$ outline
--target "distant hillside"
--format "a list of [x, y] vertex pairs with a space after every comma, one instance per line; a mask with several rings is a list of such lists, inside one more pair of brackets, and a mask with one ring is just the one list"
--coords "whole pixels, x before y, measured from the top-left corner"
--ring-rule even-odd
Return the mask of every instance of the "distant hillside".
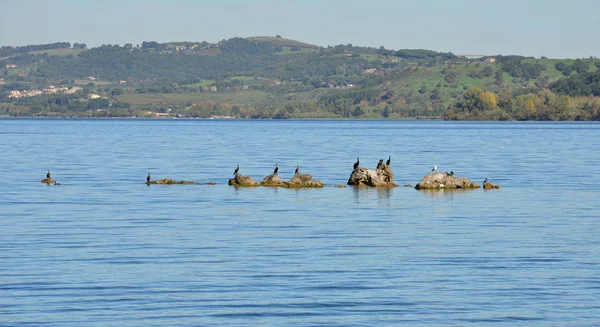
[[279, 37], [235, 37], [218, 43], [200, 42], [167, 42], [144, 41], [140, 45], [105, 45], [89, 49], [83, 44], [60, 43], [19, 47], [0, 47], [0, 115], [25, 116], [151, 116], [155, 113], [191, 117], [231, 116], [243, 118], [322, 118], [401, 119], [418, 117], [454, 119], [503, 120], [600, 120], [600, 60], [595, 58], [575, 59], [554, 59], [526, 57], [513, 55], [472, 58], [423, 49], [392, 49], [364, 47], [341, 44], [325, 48]]
[[248, 37], [247, 39], [256, 41], [261, 42], [267, 42], [271, 43], [275, 46], [288, 47], [294, 47], [303, 48], [318, 49], [322, 47], [312, 44], [305, 43], [289, 39], [279, 37], [261, 36], [257, 36], [255, 37]]

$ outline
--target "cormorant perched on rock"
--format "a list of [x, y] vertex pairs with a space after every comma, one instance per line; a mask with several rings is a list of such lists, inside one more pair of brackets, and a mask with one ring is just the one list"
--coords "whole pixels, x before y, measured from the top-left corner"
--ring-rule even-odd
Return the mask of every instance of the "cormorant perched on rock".
[[483, 183], [483, 185], [484, 185], [488, 183], [488, 179], [486, 177]]
[[437, 170], [437, 164], [435, 165], [434, 166], [431, 171], [434, 172], [438, 171]]
[[275, 168], [273, 172], [273, 174], [277, 174], [278, 172], [278, 166], [276, 163]]
[[295, 170], [295, 174], [298, 174], [299, 172], [299, 166], [298, 164]]
[[391, 162], [391, 157], [390, 155], [386, 163], [387, 166], [390, 166]]
[[359, 166], [360, 160], [359, 162], [359, 157], [357, 157], [357, 161], [355, 162], [353, 166], [354, 168], [355, 171]]
[[148, 184], [151, 180], [151, 176], [149, 171], [146, 179], [147, 181]]
[[238, 174], [239, 170], [239, 164], [237, 164], [237, 166], [235, 170], [234, 171], [233, 175], [236, 176]]
[[377, 165], [376, 169], [380, 169], [382, 167], [383, 163], [383, 159], [380, 159]]
[[454, 172], [452, 170], [449, 175], [452, 176], [454, 176]]
[[50, 170], [48, 170], [46, 177], [49, 178], [51, 177]]

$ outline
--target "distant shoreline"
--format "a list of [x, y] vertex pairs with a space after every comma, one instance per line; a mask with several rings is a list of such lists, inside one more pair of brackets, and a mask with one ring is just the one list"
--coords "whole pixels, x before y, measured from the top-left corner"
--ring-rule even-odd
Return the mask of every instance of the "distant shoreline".
[[159, 121], [173, 121], [177, 120], [194, 121], [270, 121], [347, 121], [345, 122], [354, 121], [358, 122], [363, 121], [367, 122], [370, 121], [393, 122], [403, 121], [426, 122], [424, 121], [447, 122], [478, 123], [593, 123], [600, 124], [600, 121], [588, 120], [577, 121], [573, 120], [552, 121], [536, 120], [445, 120], [441, 118], [415, 119], [417, 118], [399, 119], [377, 119], [333, 118], [302, 118], [280, 119], [263, 119], [241, 118], [216, 118], [212, 119], [208, 118], [157, 118], [135, 117], [43, 117], [21, 116], [17, 117], [11, 116], [0, 116], [0, 120], [31, 120], [35, 119], [42, 120], [136, 120]]
[[205, 118], [183, 117], [169, 117], [171, 118], [161, 117], [157, 118], [151, 117], [63, 117], [33, 116], [0, 116], [0, 119], [75, 119], [97, 119], [102, 120], [121, 119], [125, 120], [127, 119], [171, 121], [172, 120], [199, 120], [238, 121], [305, 121], [317, 120], [330, 121], [443, 121], [444, 119], [440, 117], [434, 118], [395, 118], [391, 119], [373, 118], [309, 118], [274, 119], [270, 118], [266, 119], [246, 118]]

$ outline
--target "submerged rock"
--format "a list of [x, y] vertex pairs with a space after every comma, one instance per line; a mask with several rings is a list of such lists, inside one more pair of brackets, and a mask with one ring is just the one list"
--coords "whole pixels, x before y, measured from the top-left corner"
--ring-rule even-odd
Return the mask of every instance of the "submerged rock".
[[292, 188], [320, 188], [324, 187], [323, 181], [317, 180], [313, 180], [311, 174], [301, 174], [297, 173], [288, 181], [284, 183], [283, 187]]
[[397, 187], [398, 185], [394, 183], [394, 175], [391, 166], [385, 165], [383, 163], [379, 169], [371, 170], [367, 168], [359, 167], [352, 172], [347, 183], [349, 185], [360, 186], [383, 187]]
[[56, 181], [50, 178], [46, 178], [40, 181], [43, 183], [50, 184], [55, 184], [56, 182]]
[[416, 184], [415, 189], [440, 189], [475, 188], [479, 188], [481, 186], [463, 177], [457, 177], [444, 172], [433, 172], [424, 176], [420, 182]]
[[252, 177], [241, 175], [242, 174], [237, 174], [236, 176], [228, 181], [228, 185], [235, 186], [247, 187], [251, 187], [260, 186], [260, 184], [251, 178]]
[[145, 183], [149, 185], [154, 184], [165, 184], [169, 185], [174, 184], [186, 184], [190, 185], [197, 184], [196, 182], [191, 181], [187, 181], [183, 180], [178, 182], [171, 179], [166, 178], [166, 179], [151, 181]]
[[260, 184], [262, 186], [273, 186], [275, 187], [284, 185], [284, 183], [280, 178], [278, 174], [272, 174], [265, 177]]

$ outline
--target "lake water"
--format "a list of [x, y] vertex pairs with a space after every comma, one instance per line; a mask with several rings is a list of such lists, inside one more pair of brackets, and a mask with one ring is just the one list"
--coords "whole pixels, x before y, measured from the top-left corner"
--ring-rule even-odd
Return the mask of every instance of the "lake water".
[[[482, 326], [600, 326], [600, 196], [596, 175], [600, 162], [600, 123], [311, 121], [125, 120], [3, 119], [0, 128], [0, 326]], [[357, 156], [371, 168], [391, 154], [397, 184], [416, 184], [434, 166], [481, 183], [485, 177], [503, 188], [499, 190], [422, 192], [406, 187], [383, 190], [333, 187], [346, 182]], [[290, 178], [296, 165], [327, 185], [322, 189], [235, 188], [226, 185], [237, 163], [241, 173], [259, 181], [271, 172], [277, 162], [281, 178]], [[148, 171], [154, 179], [170, 178], [218, 185], [144, 185]], [[49, 168], [60, 185], [48, 186], [40, 183]]]

